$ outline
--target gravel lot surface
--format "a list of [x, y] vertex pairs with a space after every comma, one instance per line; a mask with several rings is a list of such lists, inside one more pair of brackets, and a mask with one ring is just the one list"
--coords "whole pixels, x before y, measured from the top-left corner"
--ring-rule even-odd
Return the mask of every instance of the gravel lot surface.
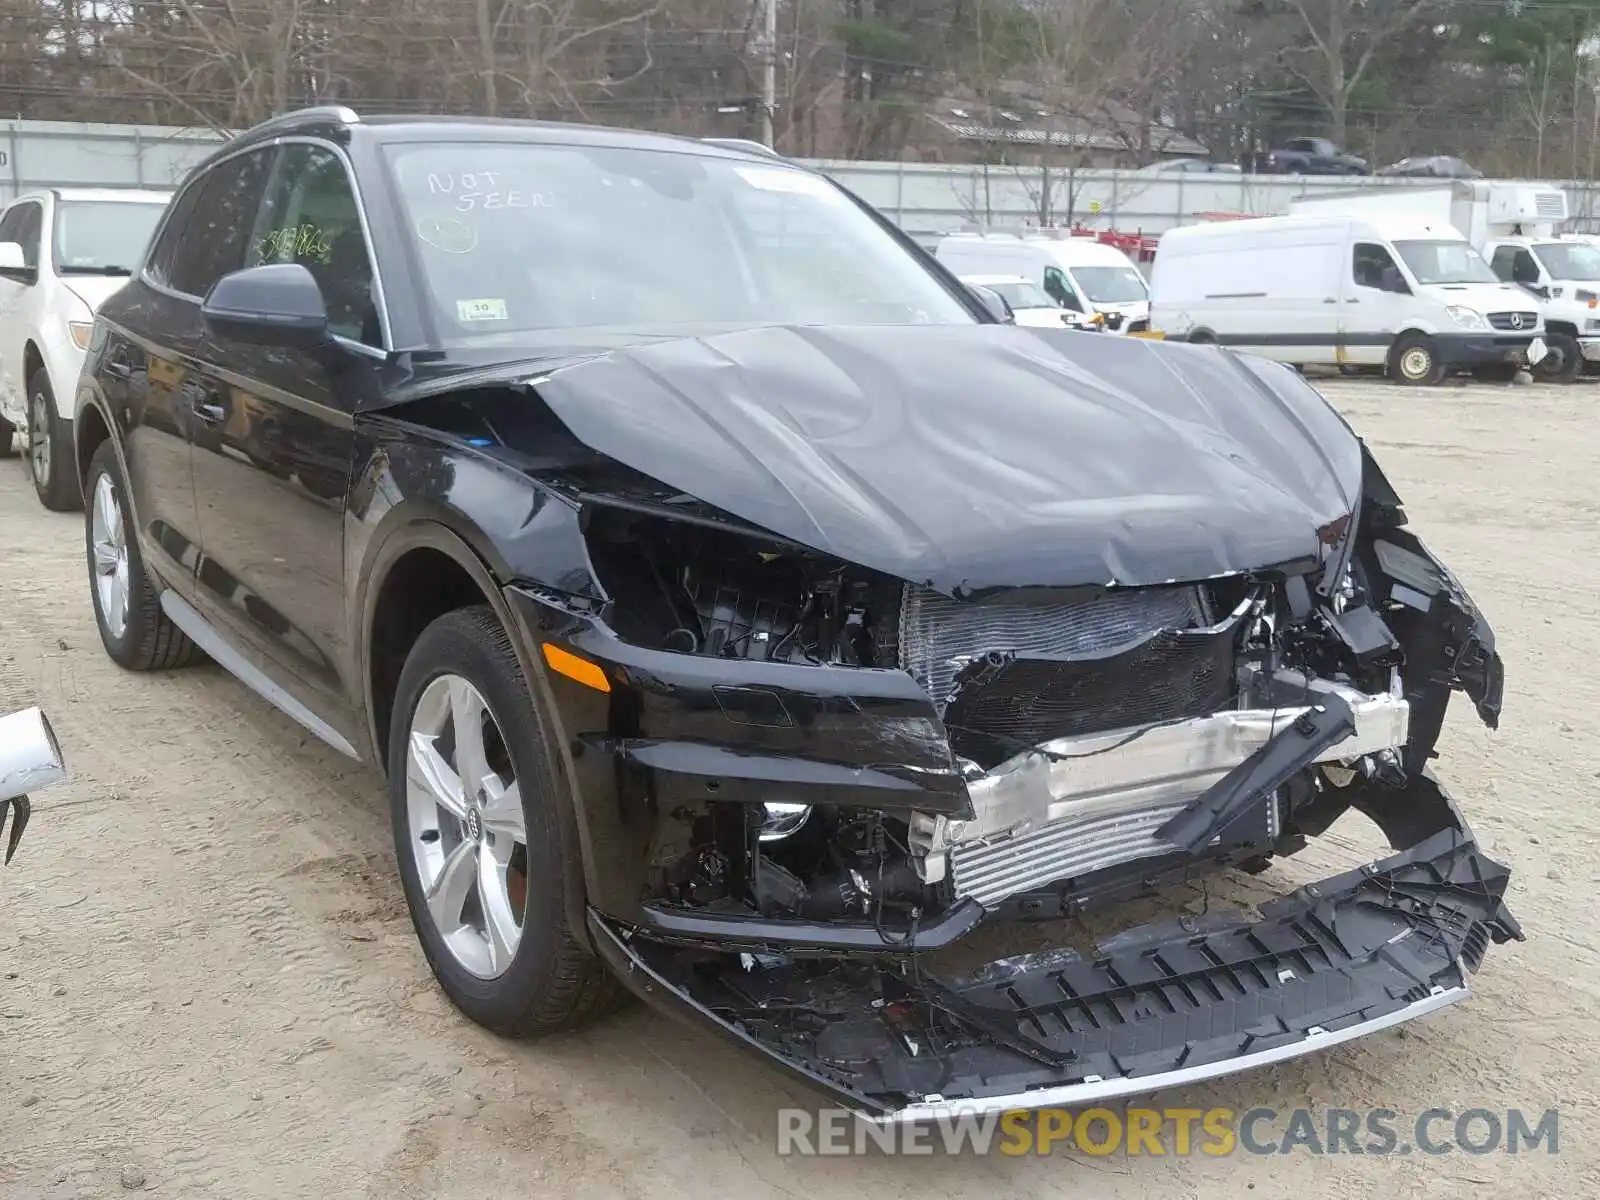
[[[1456, 570], [1495, 625], [1509, 670], [1504, 724], [1491, 735], [1459, 700], [1446, 726], [1438, 768], [1491, 853], [1513, 865], [1511, 904], [1530, 940], [1492, 950], [1471, 1000], [1424, 1022], [1287, 1065], [1156, 1098], [1155, 1104], [1196, 1107], [1385, 1106], [1409, 1117], [1430, 1108], [1561, 1109], [1560, 1153], [1386, 1157], [1096, 1157], [795, 1159], [776, 1156], [776, 1108], [812, 1100], [722, 1043], [637, 1007], [582, 1035], [532, 1046], [503, 1042], [462, 1020], [432, 984], [403, 908], [378, 780], [318, 744], [215, 667], [140, 677], [114, 668], [98, 644], [85, 579], [81, 518], [49, 514], [36, 503], [19, 460], [0, 463], [0, 712], [41, 703], [57, 727], [74, 778], [41, 796], [19, 856], [0, 876], [0, 1196], [108, 1196], [142, 1188], [177, 1197], [760, 1197], [1190, 1197], [1295, 1196], [1600, 1195], [1599, 1090], [1600, 676], [1600, 387], [1476, 386], [1407, 391], [1372, 380], [1319, 383], [1374, 446], [1427, 542]], [[1380, 843], [1352, 816], [1304, 853], [1254, 880], [1223, 879], [1209, 889], [1212, 904], [1284, 890], [1363, 860]], [[1166, 897], [1194, 908], [1198, 889]]]

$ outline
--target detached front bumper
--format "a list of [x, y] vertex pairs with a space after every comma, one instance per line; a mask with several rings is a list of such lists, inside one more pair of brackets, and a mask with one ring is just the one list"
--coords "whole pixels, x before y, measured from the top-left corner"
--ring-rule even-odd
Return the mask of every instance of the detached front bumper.
[[1085, 957], [1067, 949], [1003, 959], [943, 981], [905, 945], [903, 956], [793, 960], [754, 954], [688, 953], [590, 912], [594, 945], [637, 993], [658, 1007], [723, 1033], [870, 1120], [911, 1122], [949, 1115], [1089, 1104], [1188, 1084], [1304, 1055], [1414, 1019], [1463, 999], [1489, 945], [1524, 937], [1502, 901], [1510, 871], [1482, 854], [1453, 803], [1430, 775], [1354, 803], [1405, 807], [1408, 821], [1437, 828], [1395, 856], [1305, 887], [1260, 908], [1260, 921], [1183, 919], [1124, 932]]

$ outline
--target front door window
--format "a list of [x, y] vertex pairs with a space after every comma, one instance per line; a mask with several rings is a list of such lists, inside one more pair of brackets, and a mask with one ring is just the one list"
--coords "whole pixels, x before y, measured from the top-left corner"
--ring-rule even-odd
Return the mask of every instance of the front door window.
[[1046, 291], [1058, 304], [1067, 309], [1080, 312], [1085, 311], [1065, 273], [1057, 267], [1046, 267], [1044, 274], [1044, 286]]
[[1357, 286], [1392, 292], [1405, 292], [1409, 290], [1400, 271], [1388, 249], [1382, 245], [1369, 243], [1359, 243], [1354, 246], [1352, 261], [1352, 279]]
[[374, 291], [374, 274], [356, 199], [343, 160], [329, 148], [294, 143], [287, 147], [258, 221], [247, 264], [299, 263], [315, 277], [326, 303], [330, 331], [342, 337], [377, 347], [382, 344]]

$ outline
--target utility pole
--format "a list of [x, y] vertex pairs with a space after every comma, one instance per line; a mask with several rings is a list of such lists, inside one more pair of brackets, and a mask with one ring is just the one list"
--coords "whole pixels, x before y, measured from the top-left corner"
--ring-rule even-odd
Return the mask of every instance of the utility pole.
[[764, 0], [763, 71], [762, 116], [762, 142], [770, 148], [775, 147], [774, 118], [777, 97], [776, 91], [777, 43], [777, 0]]

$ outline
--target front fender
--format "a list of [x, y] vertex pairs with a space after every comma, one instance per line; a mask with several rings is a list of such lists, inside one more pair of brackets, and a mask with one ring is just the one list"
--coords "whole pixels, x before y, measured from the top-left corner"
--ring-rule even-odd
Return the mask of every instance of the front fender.
[[[363, 454], [367, 467], [355, 478], [346, 515], [346, 576], [350, 581], [350, 644], [355, 646], [364, 717], [363, 729], [373, 760], [388, 774], [388, 747], [378, 731], [371, 652], [377, 602], [390, 571], [408, 552], [423, 548], [445, 554], [471, 578], [506, 631], [548, 737], [552, 774], [569, 793], [569, 802], [557, 805], [563, 843], [576, 849], [582, 872], [569, 874], [565, 899], [568, 930], [580, 941], [588, 939], [586, 894], [593, 885], [591, 856], [570, 797], [575, 777], [570, 752], [532, 632], [510, 603], [504, 586], [536, 545], [565, 545], [566, 539], [543, 527], [569, 527], [581, 548], [574, 512], [560, 505], [549, 508], [530, 504], [531, 483], [520, 489], [520, 505], [508, 506], [510, 492], [494, 487], [449, 499], [459, 486], [472, 492], [471, 481], [485, 482], [468, 456], [418, 446], [420, 472], [393, 469], [395, 455], [383, 452]], [[520, 512], [519, 536], [499, 537], [501, 519]]]

